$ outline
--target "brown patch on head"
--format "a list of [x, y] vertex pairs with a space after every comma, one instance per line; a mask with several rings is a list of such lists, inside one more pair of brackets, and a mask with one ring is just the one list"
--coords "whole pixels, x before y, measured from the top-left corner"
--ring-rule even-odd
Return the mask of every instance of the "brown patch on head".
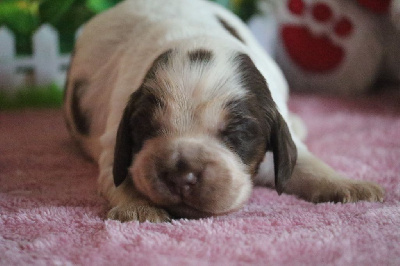
[[148, 71], [143, 82], [144, 83], [147, 81], [152, 80], [156, 78], [156, 73], [159, 68], [165, 67], [168, 63], [170, 59], [173, 52], [173, 50], [171, 49], [164, 52], [155, 59], [151, 67]]
[[199, 50], [192, 51], [188, 53], [191, 62], [194, 63], [207, 63], [211, 61], [213, 56], [212, 52], [204, 49], [197, 49]]
[[241, 36], [238, 33], [236, 29], [223, 19], [219, 17], [217, 17], [218, 20], [222, 25], [230, 34], [243, 43], [245, 43]]
[[167, 135], [196, 135], [203, 134], [216, 135], [218, 132], [219, 124], [224, 120], [224, 107], [227, 102], [243, 96], [245, 92], [237, 86], [237, 78], [231, 73], [230, 69], [225, 70], [228, 63], [232, 63], [225, 60], [227, 56], [222, 59], [210, 50], [201, 48], [183, 52], [174, 50], [168, 63], [157, 68], [154, 72], [154, 78], [148, 79], [143, 84], [164, 103], [164, 108], [156, 110], [155, 117], [160, 124], [163, 132]]

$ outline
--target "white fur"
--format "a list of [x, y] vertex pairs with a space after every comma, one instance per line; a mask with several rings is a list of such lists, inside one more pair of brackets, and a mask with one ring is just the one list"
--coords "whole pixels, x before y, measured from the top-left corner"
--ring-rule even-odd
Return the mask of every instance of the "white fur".
[[[151, 65], [158, 55], [172, 47], [180, 47], [180, 51], [189, 51], [193, 48], [204, 47], [211, 47], [221, 56], [227, 58], [234, 55], [228, 51], [240, 51], [249, 55], [258, 69], [266, 79], [273, 98], [282, 116], [287, 122], [300, 157], [309, 154], [306, 147], [292, 131], [287, 107], [288, 89], [287, 83], [281, 71], [273, 60], [265, 53], [246, 27], [239, 19], [218, 5], [203, 0], [127, 0], [91, 20], [86, 26], [76, 45], [76, 53], [69, 74], [69, 81], [84, 79], [88, 81], [87, 92], [81, 100], [83, 111], [95, 110], [91, 117], [91, 136], [86, 138], [73, 131], [73, 134], [92, 157], [98, 162], [100, 169], [98, 182], [101, 193], [108, 198], [113, 207], [121, 206], [133, 200], [133, 192], [127, 180], [118, 188], [114, 187], [112, 171], [117, 130], [125, 107], [131, 94], [138, 89]], [[201, 130], [212, 133], [221, 127], [219, 117], [214, 117], [215, 111], [203, 112], [205, 124], [197, 124], [190, 119], [198, 107], [195, 103], [215, 101], [210, 109], [220, 110], [224, 99], [244, 96], [239, 81], [235, 79], [236, 69], [229, 68], [220, 61], [216, 60], [211, 72], [200, 67], [195, 72], [187, 70], [188, 66], [178, 61], [169, 62], [168, 71], [158, 71], [155, 84], [146, 84], [155, 89], [158, 81], [165, 87], [170, 87], [168, 96], [169, 112], [157, 114], [165, 120], [176, 121], [169, 129], [190, 138], [192, 133]], [[239, 41], [214, 20], [216, 15], [222, 18], [234, 27], [245, 43]], [[262, 175], [260, 183], [265, 183], [266, 178], [272, 180], [271, 164], [263, 163], [259, 173]], [[238, 169], [242, 167], [238, 158], [231, 154], [224, 159], [230, 169]], [[67, 88], [66, 103], [66, 119], [72, 123], [71, 104], [71, 88]], [[190, 106], [180, 106], [180, 97], [190, 97], [194, 95], [198, 100]], [[238, 198], [238, 202], [248, 197], [251, 191], [246, 187]], [[236, 208], [241, 204], [234, 202], [232, 206]], [[119, 212], [114, 208], [112, 213]], [[220, 84], [214, 87], [210, 84]], [[307, 171], [312, 172], [308, 166]]]
[[[75, 57], [70, 72], [70, 79], [89, 78], [91, 83], [90, 92], [83, 100], [84, 105], [89, 109], [97, 110], [92, 120], [94, 127], [91, 140], [84, 140], [83, 144], [90, 142], [89, 149], [92, 157], [100, 161], [100, 175], [108, 179], [112, 165], [116, 131], [125, 106], [130, 96], [140, 85], [144, 76], [157, 55], [175, 45], [183, 45], [188, 50], [201, 44], [218, 48], [221, 53], [228, 48], [234, 48], [239, 51], [247, 51], [260, 71], [267, 79], [268, 85], [274, 100], [283, 117], [287, 120], [288, 112], [286, 105], [288, 94], [288, 87], [282, 73], [273, 60], [267, 56], [246, 27], [239, 19], [218, 5], [204, 1], [196, 0], [170, 0], [166, 6], [163, 0], [128, 0], [96, 17], [86, 25], [81, 36], [77, 41], [76, 48], [79, 52]], [[235, 27], [239, 34], [246, 42], [246, 47], [219, 25], [214, 25], [215, 15], [219, 16]], [[213, 73], [205, 73], [209, 79], [216, 77], [231, 75], [232, 70], [221, 65], [213, 69], [218, 71]], [[181, 10], [182, 16], [178, 18], [169, 15], [177, 9]], [[173, 66], [177, 73], [186, 67], [178, 63]], [[239, 87], [232, 84], [224, 84], [228, 88]], [[187, 82], [194, 82], [192, 77], [186, 77]], [[218, 93], [219, 90], [211, 90], [210, 93]], [[112, 186], [112, 182], [108, 181], [107, 187]], [[122, 20], [125, 27], [119, 27]], [[218, 97], [218, 95], [211, 95], [208, 97]], [[204, 39], [209, 36], [215, 39]], [[66, 95], [68, 100], [72, 95]], [[67, 110], [67, 116], [72, 112]], [[227, 79], [231, 83], [236, 81]]]

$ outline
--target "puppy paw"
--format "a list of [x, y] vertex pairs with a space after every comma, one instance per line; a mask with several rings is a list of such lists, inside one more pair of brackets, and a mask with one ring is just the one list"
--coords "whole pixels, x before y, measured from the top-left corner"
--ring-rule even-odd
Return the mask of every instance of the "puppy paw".
[[360, 201], [379, 202], [383, 202], [384, 198], [384, 189], [380, 186], [374, 183], [365, 181], [341, 180], [329, 185], [324, 189], [318, 190], [313, 193], [310, 198], [310, 201], [315, 203], [326, 202], [336, 202], [347, 203]]
[[156, 207], [150, 206], [123, 205], [117, 206], [111, 209], [108, 213], [107, 218], [114, 220], [118, 220], [122, 222], [135, 221], [143, 222], [148, 221], [154, 223], [169, 222], [171, 219], [169, 214], [164, 210]]

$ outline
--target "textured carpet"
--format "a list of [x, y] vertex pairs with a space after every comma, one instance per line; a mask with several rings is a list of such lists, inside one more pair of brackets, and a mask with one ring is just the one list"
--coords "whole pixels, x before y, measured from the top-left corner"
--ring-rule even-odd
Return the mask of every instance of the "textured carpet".
[[0, 265], [251, 265], [400, 265], [400, 96], [385, 95], [348, 99], [296, 95], [291, 99], [290, 108], [302, 116], [309, 128], [308, 144], [311, 150], [340, 172], [357, 179], [373, 180], [384, 186], [387, 192], [385, 203], [327, 204], [314, 205], [286, 195], [278, 196], [276, 192], [268, 189], [256, 188], [247, 206], [240, 211], [226, 216], [199, 220], [178, 220], [165, 224], [156, 224], [131, 222], [122, 224], [116, 221], [104, 220], [108, 207], [106, 201], [96, 194], [96, 166], [85, 160], [69, 138], [65, 128], [60, 110], [0, 111]]

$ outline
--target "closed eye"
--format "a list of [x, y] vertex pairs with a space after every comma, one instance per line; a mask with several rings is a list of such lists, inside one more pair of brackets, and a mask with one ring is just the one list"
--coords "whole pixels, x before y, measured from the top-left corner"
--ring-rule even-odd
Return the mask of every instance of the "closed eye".
[[261, 130], [259, 125], [255, 119], [250, 117], [243, 117], [239, 118], [236, 118], [230, 121], [230, 122], [220, 134], [221, 140], [231, 149], [237, 153], [243, 159], [251, 154], [254, 145], [256, 145], [258, 139], [261, 135]]
[[247, 122], [243, 122], [231, 123], [221, 132], [222, 138], [229, 142], [233, 142], [238, 145], [240, 141], [249, 140], [255, 137], [256, 137], [257, 131], [256, 125], [250, 122], [246, 121]]

